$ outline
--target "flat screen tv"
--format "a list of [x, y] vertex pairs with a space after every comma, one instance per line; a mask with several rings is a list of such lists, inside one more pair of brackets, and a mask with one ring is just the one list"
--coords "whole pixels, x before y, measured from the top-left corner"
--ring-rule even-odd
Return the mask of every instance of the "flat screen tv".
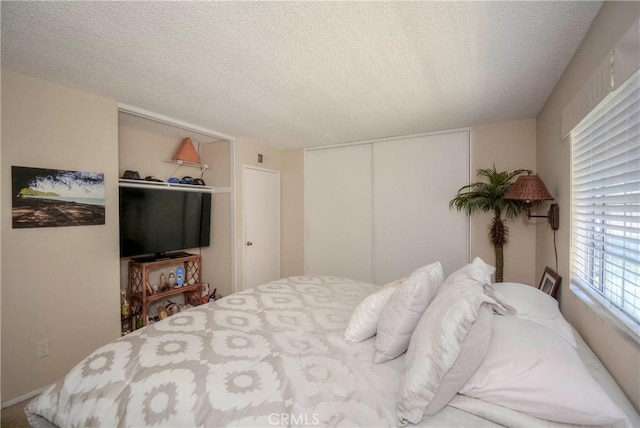
[[171, 257], [171, 252], [193, 248], [210, 246], [211, 192], [188, 191], [176, 188], [145, 188], [120, 186], [119, 192], [120, 248], [120, 258], [151, 255], [150, 259]]

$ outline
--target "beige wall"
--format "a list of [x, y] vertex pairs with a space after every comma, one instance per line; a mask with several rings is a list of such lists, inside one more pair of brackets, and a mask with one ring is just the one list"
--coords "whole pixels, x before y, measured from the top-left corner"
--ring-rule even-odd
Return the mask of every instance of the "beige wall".
[[[282, 151], [268, 146], [257, 141], [246, 138], [237, 138], [236, 141], [236, 233], [236, 265], [237, 269], [236, 274], [236, 291], [243, 290], [244, 272], [244, 261], [243, 256], [245, 239], [244, 234], [243, 209], [243, 166], [247, 165], [277, 171], [282, 171]], [[258, 154], [263, 154], [263, 164], [258, 163]]]
[[[232, 293], [233, 287], [233, 281], [232, 276], [233, 272], [232, 259], [234, 248], [232, 218], [232, 193], [214, 193], [212, 200], [212, 217], [211, 244], [207, 252], [209, 256], [206, 267], [203, 262], [204, 279], [211, 283], [212, 289], [216, 288], [219, 295], [226, 296]], [[232, 183], [231, 169], [232, 143], [226, 142], [214, 142], [201, 145], [201, 151], [202, 161], [212, 166], [210, 170], [205, 173], [205, 181], [207, 185], [211, 185], [217, 188], [230, 187]]]
[[[166, 135], [159, 131], [148, 130], [141, 127], [119, 125], [119, 172], [121, 176], [125, 170], [137, 170], [142, 177], [150, 175], [166, 180], [171, 174], [180, 178], [186, 175], [200, 177], [200, 168], [182, 165], [174, 172], [175, 164], [166, 162], [172, 158], [183, 137], [174, 135]], [[231, 248], [232, 235], [231, 220], [231, 193], [214, 193], [212, 198], [211, 245], [201, 249], [203, 280], [211, 284], [221, 296], [230, 294], [232, 289]], [[212, 167], [205, 172], [203, 177], [207, 185], [217, 187], [230, 187], [230, 142], [213, 142], [200, 145], [201, 162]], [[127, 281], [128, 258], [121, 261], [120, 284], [124, 289]], [[186, 250], [198, 254], [198, 249]], [[203, 136], [203, 141], [211, 139]], [[194, 144], [198, 145], [194, 137]]]
[[[1, 259], [2, 271], [2, 399], [9, 401], [42, 387], [56, 380], [97, 347], [119, 337], [118, 240], [118, 199], [117, 102], [91, 94], [70, 89], [20, 74], [2, 70], [2, 213]], [[103, 172], [105, 176], [106, 196], [106, 225], [21, 229], [11, 229], [11, 165]], [[50, 356], [39, 359], [35, 359], [36, 341], [50, 339]]]
[[[471, 159], [470, 172], [471, 182], [477, 182], [476, 170], [484, 168], [492, 168], [495, 164], [497, 171], [512, 171], [518, 169], [536, 170], [536, 119], [526, 119], [517, 121], [473, 126], [471, 130]], [[523, 215], [515, 219], [507, 220], [506, 224], [509, 228], [510, 234], [509, 244], [505, 246], [504, 257], [504, 281], [536, 285], [541, 275], [535, 268], [535, 249], [536, 227]], [[488, 238], [488, 227], [493, 213], [478, 213], [471, 216], [470, 223], [470, 251], [471, 259], [478, 256], [488, 263], [495, 265], [495, 254]]]
[[[2, 250], [2, 245], [0, 244], [0, 404], [3, 403], [2, 398], [2, 387], [1, 389], [2, 381], [2, 347], [1, 345], [2, 341], [2, 321], [1, 323], [2, 315], [1, 306], [2, 286]], [[2, 224], [3, 214], [2, 214], [4, 210], [0, 209], [0, 224]], [[1, 75], [2, 71], [0, 69], [0, 95], [2, 92]], [[0, 150], [0, 165], [2, 165], [2, 152], [1, 147]], [[2, 187], [2, 174], [0, 174], [0, 190]], [[2, 113], [1, 101], [0, 103], [0, 118]], [[1, 241], [2, 232], [0, 228], [0, 242]], [[1, 144], [2, 138], [0, 137], [0, 148]], [[1, 201], [0, 204], [1, 207]]]
[[281, 198], [282, 227], [281, 258], [281, 275], [285, 277], [299, 275], [304, 275], [305, 250], [304, 246], [305, 226], [304, 215], [305, 211], [304, 204], [305, 181], [304, 174], [304, 149], [282, 151]]
[[[560, 209], [560, 226], [557, 237], [559, 265], [559, 273], [563, 278], [560, 295], [562, 311], [602, 361], [635, 405], [636, 409], [640, 409], [640, 349], [639, 344], [586, 304], [569, 290], [570, 236], [570, 152], [569, 139], [561, 140], [561, 112], [613, 47], [618, 39], [640, 15], [640, 2], [605, 2], [578, 50], [537, 118], [537, 158], [538, 172], [550, 191], [555, 197]], [[536, 270], [541, 271], [546, 266], [553, 266], [553, 247], [552, 238], [547, 225], [539, 225], [537, 229]]]

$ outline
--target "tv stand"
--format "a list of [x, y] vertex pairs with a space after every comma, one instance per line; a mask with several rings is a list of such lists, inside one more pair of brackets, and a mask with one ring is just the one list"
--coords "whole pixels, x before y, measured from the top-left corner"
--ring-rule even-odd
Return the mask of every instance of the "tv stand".
[[[202, 303], [202, 268], [200, 255], [194, 255], [182, 252], [166, 254], [167, 258], [159, 260], [154, 256], [146, 257], [146, 261], [135, 259], [129, 260], [128, 289], [128, 296], [130, 304], [131, 316], [130, 325], [132, 331], [148, 324], [149, 320], [149, 305], [177, 295], [184, 295], [186, 303], [196, 306]], [[171, 270], [175, 271], [177, 266], [182, 266], [185, 273], [184, 284], [166, 290], [154, 292], [152, 283], [157, 283], [157, 276], [161, 272], [167, 273]], [[151, 271], [156, 271], [153, 281], [150, 277]]]

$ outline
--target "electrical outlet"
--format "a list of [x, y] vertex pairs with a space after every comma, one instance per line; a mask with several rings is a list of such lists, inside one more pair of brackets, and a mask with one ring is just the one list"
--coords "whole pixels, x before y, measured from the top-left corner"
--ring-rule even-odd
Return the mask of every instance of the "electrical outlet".
[[41, 358], [45, 357], [49, 355], [49, 341], [48, 339], [44, 339], [44, 340], [36, 342], [36, 356], [37, 358]]

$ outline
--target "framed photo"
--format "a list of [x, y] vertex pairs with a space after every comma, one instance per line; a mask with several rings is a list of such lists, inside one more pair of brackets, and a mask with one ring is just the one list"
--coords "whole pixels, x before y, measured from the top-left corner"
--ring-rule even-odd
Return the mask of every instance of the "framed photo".
[[16, 166], [12, 166], [12, 228], [31, 228], [73, 226], [100, 225], [105, 225], [105, 192], [104, 173]]
[[554, 271], [548, 267], [546, 267], [543, 274], [540, 282], [538, 288], [545, 293], [555, 298], [561, 282], [561, 277]]
[[209, 297], [210, 287], [209, 283], [202, 283], [201, 286], [201, 297]]

